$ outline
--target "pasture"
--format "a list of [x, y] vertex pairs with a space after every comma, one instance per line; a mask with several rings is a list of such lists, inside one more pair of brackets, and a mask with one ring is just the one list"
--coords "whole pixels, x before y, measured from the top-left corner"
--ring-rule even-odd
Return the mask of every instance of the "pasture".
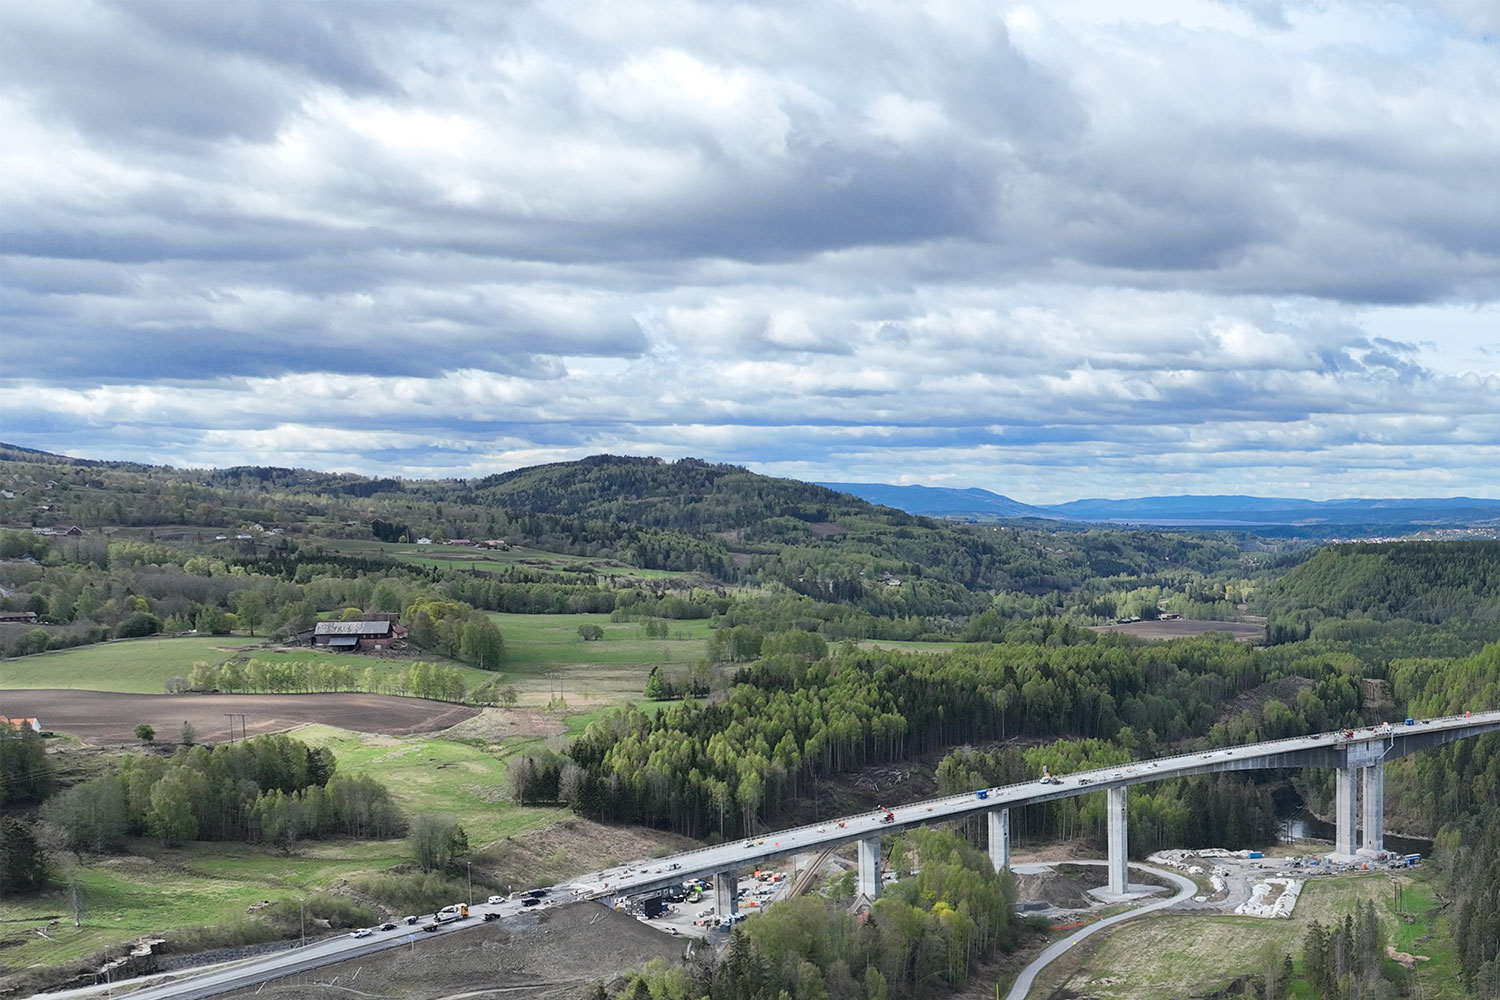
[[[263, 899], [295, 901], [344, 882], [389, 871], [408, 862], [405, 840], [362, 841], [352, 840], [303, 841], [287, 852], [276, 846], [198, 841], [169, 849], [145, 839], [135, 839], [122, 857], [64, 857], [53, 890], [0, 904], [0, 973], [34, 963], [58, 964], [145, 934], [244, 922], [248, 905]], [[543, 829], [572, 815], [561, 808], [516, 807], [506, 796], [508, 754], [432, 736], [374, 736], [313, 723], [290, 731], [294, 738], [333, 749], [339, 774], [372, 776], [385, 783], [407, 816], [430, 811], [458, 819], [475, 850]], [[83, 926], [74, 927], [70, 918], [47, 928], [47, 939], [31, 933], [30, 928], [71, 912], [68, 883], [77, 884]], [[483, 877], [476, 863], [476, 883]]]
[[[258, 659], [271, 662], [313, 661], [351, 666], [362, 689], [365, 670], [373, 670], [377, 689], [388, 689], [395, 675], [410, 670], [411, 660], [336, 653], [304, 647], [265, 646], [263, 640], [242, 636], [186, 636], [118, 640], [0, 661], [0, 689], [69, 688], [143, 694], [161, 694], [169, 677], [186, 677], [195, 662], [223, 663], [231, 659]], [[422, 653], [419, 658], [458, 669], [471, 688], [494, 679], [494, 674], [461, 664], [436, 653]]]

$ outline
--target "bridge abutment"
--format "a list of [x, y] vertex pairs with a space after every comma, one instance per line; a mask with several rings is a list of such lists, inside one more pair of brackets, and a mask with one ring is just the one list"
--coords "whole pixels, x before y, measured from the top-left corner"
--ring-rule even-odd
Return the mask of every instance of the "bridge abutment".
[[857, 894], [872, 902], [878, 897], [881, 883], [881, 842], [880, 835], [862, 839], [857, 842], [858, 856]]
[[1124, 895], [1129, 889], [1127, 863], [1128, 859], [1127, 802], [1125, 787], [1111, 787], [1106, 790], [1106, 809], [1108, 824], [1108, 885], [1110, 894]]
[[997, 809], [988, 812], [988, 846], [990, 858], [994, 867], [997, 872], [1008, 871], [1010, 864], [1010, 826], [1008, 809]]

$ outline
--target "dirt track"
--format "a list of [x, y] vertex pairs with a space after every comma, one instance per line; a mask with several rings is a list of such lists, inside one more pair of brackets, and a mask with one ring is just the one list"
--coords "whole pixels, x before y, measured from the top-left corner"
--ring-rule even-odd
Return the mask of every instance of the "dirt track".
[[184, 720], [193, 724], [199, 742], [214, 743], [230, 738], [230, 714], [234, 715], [234, 736], [241, 736], [241, 715], [245, 734], [254, 736], [306, 723], [320, 723], [354, 731], [400, 735], [440, 730], [474, 717], [480, 710], [443, 702], [361, 693], [289, 695], [148, 695], [53, 689], [0, 691], [0, 715], [37, 718], [45, 729], [72, 735], [93, 746], [137, 744], [132, 731], [139, 722], [152, 725], [161, 740], [176, 741]]

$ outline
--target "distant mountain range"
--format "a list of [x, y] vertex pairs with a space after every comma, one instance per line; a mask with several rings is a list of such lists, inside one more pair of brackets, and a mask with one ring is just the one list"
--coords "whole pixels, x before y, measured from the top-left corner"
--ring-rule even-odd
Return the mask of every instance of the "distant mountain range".
[[1036, 518], [1054, 520], [1192, 527], [1343, 526], [1444, 527], [1500, 526], [1500, 499], [1468, 498], [1370, 498], [1318, 501], [1294, 498], [1180, 495], [1113, 500], [1085, 499], [1050, 505], [1029, 505], [986, 490], [881, 484], [824, 482], [817, 484], [913, 514], [966, 519]]

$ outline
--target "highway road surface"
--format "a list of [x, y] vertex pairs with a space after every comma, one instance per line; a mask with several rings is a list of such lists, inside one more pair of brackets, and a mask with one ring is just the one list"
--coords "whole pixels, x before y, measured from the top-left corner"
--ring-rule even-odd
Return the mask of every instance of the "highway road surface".
[[[1359, 752], [1378, 760], [1392, 740], [1418, 735], [1441, 738], [1445, 730], [1500, 730], [1500, 711], [1419, 721], [1414, 727], [1396, 726], [1387, 731], [1362, 729], [1352, 739], [1333, 733], [1212, 750], [1058, 776], [1055, 783], [1033, 781], [890, 807], [894, 818], [885, 823], [885, 813], [863, 813], [590, 873], [550, 889], [549, 901], [609, 900], [673, 887], [688, 879], [758, 867], [769, 859], [804, 851], [818, 852], [828, 847], [985, 812], [1078, 795], [1099, 790], [1200, 773], [1266, 767], [1308, 766], [1308, 753]], [[187, 972], [176, 984], [150, 987], [133, 995], [141, 1000], [196, 1000], [404, 944], [413, 929], [402, 923], [396, 931], [380, 932], [369, 938], [341, 937], [194, 976]], [[470, 919], [441, 927], [434, 933], [450, 934], [478, 924], [487, 911], [510, 917], [523, 910], [522, 899], [474, 907]]]

